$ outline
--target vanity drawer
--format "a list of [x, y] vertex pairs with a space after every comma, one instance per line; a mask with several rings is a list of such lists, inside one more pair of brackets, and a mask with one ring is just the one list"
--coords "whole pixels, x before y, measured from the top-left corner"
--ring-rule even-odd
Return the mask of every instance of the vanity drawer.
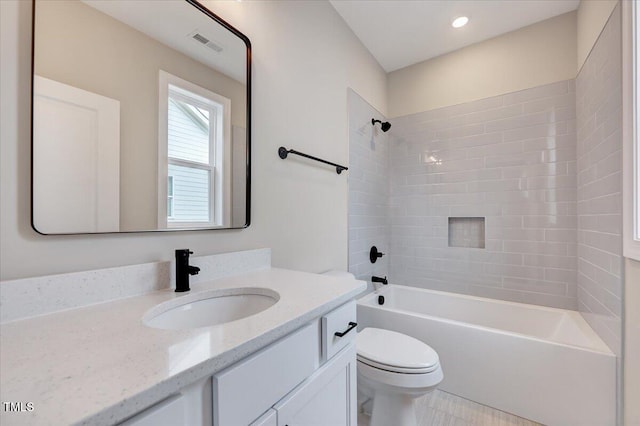
[[257, 419], [258, 417], [310, 375], [318, 368], [319, 342], [317, 321], [288, 336], [233, 366], [213, 376], [213, 406], [214, 426], [246, 425]]
[[[354, 341], [357, 335], [356, 322], [356, 305], [355, 301], [351, 301], [324, 315], [321, 320], [322, 328], [322, 358], [323, 362], [329, 359], [350, 343]], [[342, 337], [336, 334], [342, 334]]]

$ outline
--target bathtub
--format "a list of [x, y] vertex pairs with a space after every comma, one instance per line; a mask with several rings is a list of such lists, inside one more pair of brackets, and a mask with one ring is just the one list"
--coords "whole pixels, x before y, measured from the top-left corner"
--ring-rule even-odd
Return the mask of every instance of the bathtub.
[[[357, 311], [359, 328], [376, 327], [400, 332], [422, 340], [438, 352], [444, 373], [444, 379], [439, 388], [447, 392], [550, 426], [614, 426], [616, 422], [616, 357], [588, 325], [578, 312], [395, 285], [389, 285], [358, 300]], [[380, 294], [386, 299], [383, 305], [377, 304]]]

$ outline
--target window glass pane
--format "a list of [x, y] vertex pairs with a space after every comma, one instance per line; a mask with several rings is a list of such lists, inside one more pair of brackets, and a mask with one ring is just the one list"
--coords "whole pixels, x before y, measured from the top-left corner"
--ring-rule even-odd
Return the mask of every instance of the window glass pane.
[[209, 189], [210, 177], [210, 172], [206, 170], [169, 164], [168, 167], [168, 174], [173, 183], [172, 207], [172, 217], [168, 218], [169, 222], [210, 222], [210, 216]]
[[172, 97], [170, 93], [168, 105], [168, 157], [173, 158], [201, 163], [209, 165], [209, 111], [200, 107], [195, 106], [184, 100]]

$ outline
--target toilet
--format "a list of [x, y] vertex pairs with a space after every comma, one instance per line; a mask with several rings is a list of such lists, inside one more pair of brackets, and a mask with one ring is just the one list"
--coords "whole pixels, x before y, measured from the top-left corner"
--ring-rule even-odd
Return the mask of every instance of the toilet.
[[[414, 406], [414, 400], [434, 390], [443, 379], [443, 374], [436, 351], [421, 341], [404, 334], [384, 329], [368, 327], [361, 330], [356, 337], [358, 394], [372, 401], [372, 405], [370, 426], [417, 426], [417, 421]], [[330, 276], [355, 279], [353, 274], [343, 271], [330, 270], [322, 274]]]
[[373, 401], [370, 426], [415, 426], [417, 422], [414, 406], [414, 400], [434, 390], [444, 377], [437, 353], [430, 347], [421, 341], [409, 336], [389, 330], [374, 328], [366, 328], [359, 332], [356, 339], [357, 359], [358, 392]]

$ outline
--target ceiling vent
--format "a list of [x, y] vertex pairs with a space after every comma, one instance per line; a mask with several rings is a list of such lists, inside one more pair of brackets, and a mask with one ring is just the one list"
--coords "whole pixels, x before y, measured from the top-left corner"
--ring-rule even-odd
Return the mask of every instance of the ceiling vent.
[[220, 53], [223, 49], [223, 48], [210, 40], [207, 37], [196, 31], [196, 32], [190, 34], [190, 37], [208, 48], [216, 52], [216, 53]]

